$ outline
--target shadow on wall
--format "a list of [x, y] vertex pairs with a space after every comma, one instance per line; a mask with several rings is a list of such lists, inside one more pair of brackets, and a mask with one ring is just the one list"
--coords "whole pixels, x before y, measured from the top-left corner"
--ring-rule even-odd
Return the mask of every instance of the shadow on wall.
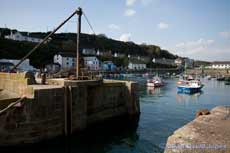
[[[107, 152], [104, 147], [109, 148], [110, 144], [114, 143], [114, 145], [118, 144], [123, 143], [129, 147], [133, 147], [136, 142], [139, 138], [136, 132], [138, 127], [139, 117], [134, 118], [131, 120], [127, 118], [129, 116], [123, 116], [121, 117], [112, 119], [99, 124], [95, 124], [92, 128], [88, 128], [83, 132], [79, 132], [75, 133], [69, 138], [64, 137], [60, 137], [32, 145], [19, 146], [11, 147], [0, 147], [0, 152], [7, 152], [32, 153], [30, 152], [37, 153], [76, 153], [74, 152], [84, 153], [101, 152], [99, 153]], [[128, 141], [124, 141], [124, 140], [128, 138]]]

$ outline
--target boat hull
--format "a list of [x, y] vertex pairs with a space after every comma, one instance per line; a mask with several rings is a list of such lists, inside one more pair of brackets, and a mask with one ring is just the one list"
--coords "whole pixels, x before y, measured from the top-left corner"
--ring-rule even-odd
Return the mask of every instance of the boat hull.
[[149, 87], [160, 87], [164, 85], [160, 83], [159, 83], [147, 83], [146, 86]]
[[194, 88], [195, 87], [188, 87], [182, 86], [178, 86], [177, 88], [179, 92], [190, 93], [194, 93], [201, 92], [201, 90], [203, 86]]

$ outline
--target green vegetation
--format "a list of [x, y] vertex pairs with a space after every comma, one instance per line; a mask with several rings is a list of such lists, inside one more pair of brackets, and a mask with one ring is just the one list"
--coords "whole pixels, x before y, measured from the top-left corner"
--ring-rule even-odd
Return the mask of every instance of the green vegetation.
[[200, 67], [200, 66], [204, 67], [210, 65], [211, 63], [207, 61], [203, 61], [197, 60], [195, 61], [194, 62], [194, 66], [196, 67]]
[[[119, 66], [128, 66], [128, 60], [127, 55], [136, 56], [144, 56], [152, 58], [165, 58], [174, 59], [178, 57], [170, 53], [166, 50], [162, 50], [159, 46], [143, 44], [139, 45], [132, 42], [124, 42], [111, 39], [102, 34], [98, 35], [81, 34], [81, 48], [92, 48], [99, 49], [101, 52], [108, 53], [108, 57], [99, 57], [103, 60], [111, 60]], [[52, 36], [52, 40], [48, 43], [43, 45], [29, 57], [31, 64], [37, 68], [41, 67], [48, 63], [52, 63], [54, 54], [61, 51], [68, 52], [76, 52], [76, 33], [59, 33]], [[37, 44], [28, 42], [22, 42], [4, 39], [4, 36], [10, 34], [10, 29], [0, 28], [0, 58], [9, 58], [14, 59], [12, 58], [18, 59], [22, 58], [27, 53]], [[31, 37], [44, 38], [48, 33], [34, 32], [29, 34]], [[122, 58], [114, 58], [110, 55], [116, 52], [117, 53], [125, 54], [127, 56]], [[20, 32], [24, 35], [27, 35], [27, 32]], [[13, 30], [14, 33], [17, 30]], [[149, 66], [153, 66], [150, 63]]]

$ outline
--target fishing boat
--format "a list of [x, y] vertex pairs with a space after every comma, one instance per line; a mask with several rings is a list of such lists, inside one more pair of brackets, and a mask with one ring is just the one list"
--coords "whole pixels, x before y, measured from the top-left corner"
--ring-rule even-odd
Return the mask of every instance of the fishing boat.
[[163, 81], [160, 77], [156, 76], [151, 79], [147, 80], [147, 85], [146, 83], [147, 87], [160, 87], [164, 85], [164, 82]]
[[177, 88], [179, 92], [190, 93], [188, 94], [200, 92], [204, 85], [202, 84], [200, 80], [196, 79], [192, 80], [181, 80], [177, 82]]

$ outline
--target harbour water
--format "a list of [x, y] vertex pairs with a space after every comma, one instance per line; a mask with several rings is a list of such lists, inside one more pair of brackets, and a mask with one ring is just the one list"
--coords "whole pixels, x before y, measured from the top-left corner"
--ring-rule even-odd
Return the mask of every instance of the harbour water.
[[[41, 146], [35, 147], [23, 147], [17, 148], [17, 152], [21, 152], [28, 153], [32, 152], [37, 153], [51, 153], [49, 152], [58, 153], [159, 153], [163, 152], [165, 143], [166, 143], [167, 139], [176, 129], [181, 127], [194, 119], [196, 111], [203, 108], [210, 109], [219, 105], [230, 105], [229, 95], [230, 91], [230, 86], [225, 85], [224, 82], [219, 82], [215, 80], [202, 80], [205, 85], [201, 93], [197, 93], [192, 95], [177, 93], [176, 84], [177, 79], [169, 79], [165, 80], [166, 84], [163, 88], [146, 88], [145, 83], [147, 78], [135, 76], [128, 79], [138, 81], [140, 85], [140, 97], [141, 115], [137, 124], [125, 126], [125, 123], [119, 120], [113, 123], [109, 126], [99, 126], [84, 133], [72, 136], [71, 140], [65, 141], [62, 139], [56, 139], [48, 142]], [[5, 148], [0, 148], [0, 152], [4, 151], [5, 152], [13, 149]]]

